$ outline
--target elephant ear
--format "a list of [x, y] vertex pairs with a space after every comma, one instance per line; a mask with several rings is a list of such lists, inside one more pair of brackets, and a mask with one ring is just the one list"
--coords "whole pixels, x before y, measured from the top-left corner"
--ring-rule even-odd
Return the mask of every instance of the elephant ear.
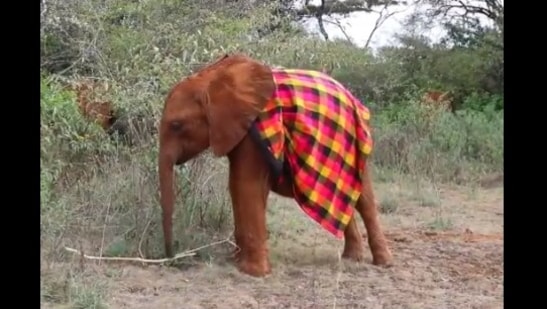
[[275, 85], [271, 69], [267, 66], [246, 56], [235, 55], [231, 56], [225, 56], [199, 73], [197, 77], [203, 81], [205, 85], [201, 100], [205, 108], [209, 125], [210, 146], [216, 156], [222, 156], [228, 153], [245, 137], [252, 123], [274, 93]]

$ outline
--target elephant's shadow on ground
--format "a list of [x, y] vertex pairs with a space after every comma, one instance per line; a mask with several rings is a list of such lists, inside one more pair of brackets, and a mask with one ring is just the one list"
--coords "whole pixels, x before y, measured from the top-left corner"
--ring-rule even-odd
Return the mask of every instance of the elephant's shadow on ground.
[[[323, 246], [320, 244], [300, 244], [298, 243], [288, 244], [284, 242], [279, 243], [273, 242], [269, 255], [272, 266], [281, 266], [286, 269], [288, 274], [298, 273], [297, 270], [303, 267], [319, 267], [329, 269], [337, 269], [342, 262], [345, 268], [363, 267], [365, 265], [370, 265], [372, 261], [372, 257], [365, 255], [364, 261], [357, 263], [340, 258], [342, 248], [335, 248]], [[182, 271], [196, 269], [208, 264], [220, 267], [234, 267], [235, 263], [232, 253], [232, 249], [225, 249], [218, 249], [213, 252], [197, 252], [195, 256], [170, 263], [167, 266], [175, 268]]]
[[[352, 265], [356, 262], [346, 260], [341, 258], [342, 248], [337, 249], [329, 246], [321, 246], [321, 244], [313, 245], [302, 246], [294, 245], [289, 247], [285, 246], [275, 246], [270, 252], [270, 256], [272, 264], [281, 264], [290, 267], [297, 267], [297, 268], [310, 266], [313, 267], [333, 267], [337, 268], [341, 263], [345, 265]], [[372, 257], [365, 255], [364, 260], [355, 265], [372, 264]]]

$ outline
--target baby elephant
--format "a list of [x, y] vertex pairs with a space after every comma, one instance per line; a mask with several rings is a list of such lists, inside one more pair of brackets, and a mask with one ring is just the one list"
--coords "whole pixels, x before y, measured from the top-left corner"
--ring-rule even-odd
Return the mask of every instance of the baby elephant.
[[226, 55], [175, 85], [166, 98], [159, 130], [159, 172], [165, 251], [168, 256], [173, 256], [172, 241], [172, 219], [174, 199], [173, 175], [174, 165], [183, 164], [210, 147], [216, 156], [227, 156], [229, 160], [229, 189], [233, 206], [235, 242], [239, 248], [235, 258], [239, 270], [249, 275], [259, 277], [272, 273], [267, 250], [266, 203], [270, 191], [294, 199], [305, 213], [334, 236], [345, 239], [343, 257], [358, 261], [362, 260], [364, 255], [363, 241], [354, 217], [355, 210], [363, 217], [374, 265], [389, 265], [393, 260], [382, 230], [366, 163], [372, 148], [371, 132], [368, 123], [370, 116], [369, 110], [341, 84], [322, 72], [296, 69], [273, 68], [241, 54]]

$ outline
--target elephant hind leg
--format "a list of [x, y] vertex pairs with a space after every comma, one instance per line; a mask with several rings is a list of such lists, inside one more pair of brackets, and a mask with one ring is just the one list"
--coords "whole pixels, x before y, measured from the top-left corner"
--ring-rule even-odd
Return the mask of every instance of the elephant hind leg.
[[356, 209], [363, 219], [368, 236], [368, 241], [373, 258], [373, 264], [378, 265], [390, 265], [393, 259], [380, 223], [377, 207], [368, 170], [366, 170], [364, 176], [362, 193], [356, 205]]
[[364, 248], [362, 238], [359, 232], [359, 229], [354, 216], [350, 221], [344, 232], [344, 250], [342, 254], [342, 258], [350, 259], [356, 261], [362, 261], [364, 258]]

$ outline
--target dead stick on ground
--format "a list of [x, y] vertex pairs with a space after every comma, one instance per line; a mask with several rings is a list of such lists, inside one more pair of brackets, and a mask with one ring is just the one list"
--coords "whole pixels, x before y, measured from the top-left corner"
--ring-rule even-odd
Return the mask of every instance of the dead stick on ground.
[[195, 255], [197, 251], [209, 247], [217, 245], [224, 243], [228, 243], [233, 244], [229, 239], [219, 241], [215, 242], [190, 250], [180, 253], [171, 258], [155, 259], [147, 259], [135, 257], [110, 257], [92, 256], [83, 254], [83, 252], [69, 247], [65, 247], [65, 250], [74, 253], [81, 255], [84, 258], [90, 260], [116, 261], [127, 261], [145, 263], [154, 263], [158, 264], [173, 261], [178, 259]]

